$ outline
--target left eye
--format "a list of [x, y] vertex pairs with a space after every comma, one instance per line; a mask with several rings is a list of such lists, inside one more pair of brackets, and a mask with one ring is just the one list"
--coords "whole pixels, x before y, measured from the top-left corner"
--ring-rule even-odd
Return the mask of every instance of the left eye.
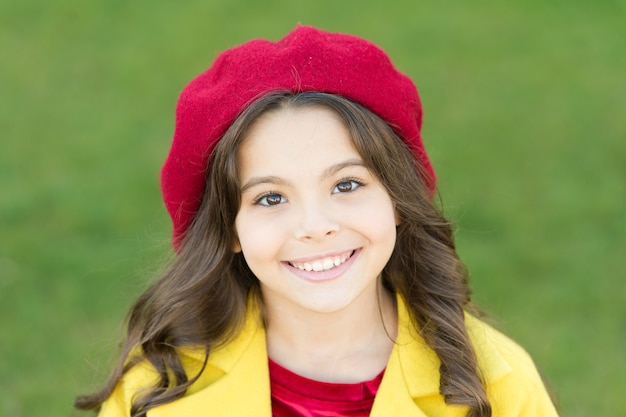
[[362, 184], [354, 180], [349, 180], [345, 181], [342, 181], [338, 183], [337, 184], [333, 189], [333, 193], [344, 193], [351, 192], [355, 190], [362, 185]]
[[278, 205], [282, 203], [286, 202], [286, 200], [281, 194], [275, 193], [269, 193], [259, 197], [255, 202], [255, 204], [268, 207]]

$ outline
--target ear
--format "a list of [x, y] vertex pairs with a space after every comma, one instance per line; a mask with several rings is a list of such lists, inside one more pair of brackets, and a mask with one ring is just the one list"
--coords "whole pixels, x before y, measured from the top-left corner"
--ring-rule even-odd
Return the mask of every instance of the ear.
[[232, 247], [231, 247], [234, 253], [240, 253], [242, 250], [239, 240], [236, 236], [232, 244]]

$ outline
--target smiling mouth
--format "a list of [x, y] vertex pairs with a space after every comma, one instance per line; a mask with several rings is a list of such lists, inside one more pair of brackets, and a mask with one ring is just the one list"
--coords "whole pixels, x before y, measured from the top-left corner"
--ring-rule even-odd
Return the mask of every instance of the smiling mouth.
[[288, 262], [291, 266], [300, 270], [309, 272], [311, 271], [316, 272], [327, 271], [337, 267], [341, 265], [351, 258], [355, 252], [354, 250], [342, 254], [324, 257], [319, 259], [302, 262], [298, 262], [294, 261]]

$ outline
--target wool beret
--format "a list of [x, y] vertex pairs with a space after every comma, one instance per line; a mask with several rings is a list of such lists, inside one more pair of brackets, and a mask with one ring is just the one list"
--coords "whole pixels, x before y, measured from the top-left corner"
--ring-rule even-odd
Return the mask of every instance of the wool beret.
[[436, 184], [435, 175], [421, 140], [422, 107], [416, 87], [410, 79], [395, 68], [386, 53], [373, 43], [352, 35], [326, 32], [310, 26], [298, 25], [295, 29], [276, 42], [260, 39], [253, 40], [225, 51], [218, 55], [211, 67], [191, 81], [183, 90], [177, 103], [175, 129], [172, 145], [161, 172], [161, 187], [164, 201], [173, 223], [173, 243], [177, 248], [200, 205], [205, 185], [205, 175], [212, 150], [224, 133], [246, 106], [263, 95], [276, 90], [288, 90], [295, 93], [313, 91], [340, 95], [364, 106], [385, 120], [412, 150], [424, 173], [426, 183], [433, 192]]

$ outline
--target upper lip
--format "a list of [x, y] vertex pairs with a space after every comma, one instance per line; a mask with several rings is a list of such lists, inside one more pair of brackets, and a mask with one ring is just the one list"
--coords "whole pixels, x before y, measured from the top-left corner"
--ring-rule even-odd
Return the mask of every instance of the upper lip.
[[334, 252], [304, 258], [292, 259], [285, 262], [292, 263], [304, 263], [317, 261], [332, 257], [339, 256], [351, 256], [355, 249], [349, 249], [351, 250], [346, 250]]

